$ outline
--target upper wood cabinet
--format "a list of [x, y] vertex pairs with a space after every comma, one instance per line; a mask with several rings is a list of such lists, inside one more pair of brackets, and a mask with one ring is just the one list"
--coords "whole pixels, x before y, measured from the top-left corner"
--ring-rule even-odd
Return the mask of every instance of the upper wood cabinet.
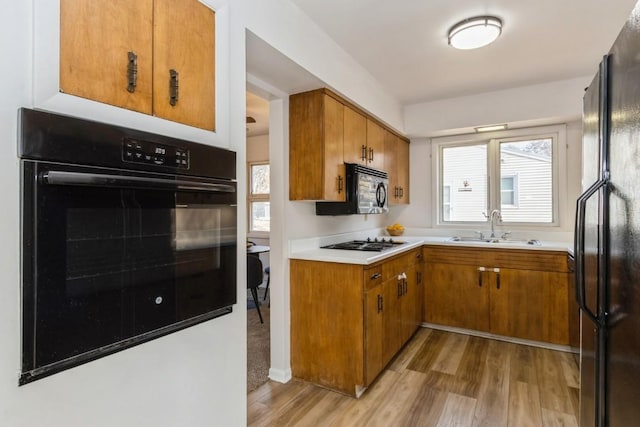
[[367, 118], [367, 166], [380, 170], [384, 170], [385, 162], [384, 164], [385, 152], [385, 134], [387, 131], [381, 126], [372, 120]]
[[156, 116], [173, 121], [208, 130], [215, 130], [215, 13], [197, 0], [142, 0], [133, 2], [126, 0], [101, 1], [95, 0], [60, 0], [60, 90], [65, 93]]
[[368, 165], [367, 136], [367, 121], [366, 117], [348, 106], [344, 106], [344, 162], [349, 163], [354, 163], [364, 165]]
[[[345, 201], [344, 189], [345, 181], [344, 163], [354, 163], [389, 172], [386, 159], [388, 154], [386, 142], [387, 133], [393, 136], [402, 143], [394, 143], [391, 155], [403, 158], [391, 162], [397, 170], [406, 172], [406, 195], [404, 201], [388, 199], [393, 203], [408, 203], [408, 140], [399, 137], [354, 105], [328, 89], [320, 89], [291, 95], [289, 108], [290, 144], [290, 200], [308, 200]], [[394, 171], [393, 175], [396, 182], [404, 182], [402, 177], [398, 178]], [[404, 144], [406, 149], [397, 148]]]
[[345, 201], [345, 172], [343, 158], [344, 107], [341, 103], [321, 91], [313, 91], [290, 96], [290, 149], [289, 153], [290, 171], [290, 200], [314, 200]]
[[384, 148], [385, 152], [384, 161], [384, 169], [389, 173], [389, 202], [392, 204], [409, 204], [409, 142], [386, 130], [384, 138]]

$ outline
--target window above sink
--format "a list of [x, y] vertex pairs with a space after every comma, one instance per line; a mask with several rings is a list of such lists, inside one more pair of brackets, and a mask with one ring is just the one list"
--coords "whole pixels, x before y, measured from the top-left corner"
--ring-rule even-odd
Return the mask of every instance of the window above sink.
[[496, 226], [508, 225], [510, 229], [519, 227], [559, 227], [559, 208], [560, 192], [567, 180], [565, 168], [558, 168], [566, 160], [566, 130], [564, 125], [552, 126], [459, 136], [436, 138], [432, 141], [433, 183], [433, 218], [436, 226], [472, 226], [476, 229], [489, 225], [491, 211], [499, 210], [502, 218]]

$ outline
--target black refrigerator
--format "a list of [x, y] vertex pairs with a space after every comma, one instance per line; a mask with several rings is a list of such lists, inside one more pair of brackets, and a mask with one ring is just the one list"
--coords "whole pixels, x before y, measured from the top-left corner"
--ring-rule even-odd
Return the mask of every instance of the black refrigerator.
[[576, 274], [576, 296], [581, 310], [580, 395], [580, 427], [605, 426], [617, 427], [640, 426], [640, 2], [633, 11], [608, 54], [603, 58], [596, 76], [584, 94], [583, 129], [583, 193], [577, 200], [575, 240]]

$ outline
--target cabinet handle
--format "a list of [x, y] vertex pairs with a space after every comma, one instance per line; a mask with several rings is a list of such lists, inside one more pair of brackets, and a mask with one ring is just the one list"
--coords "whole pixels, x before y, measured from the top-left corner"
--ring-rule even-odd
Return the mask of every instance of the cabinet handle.
[[373, 162], [374, 156], [374, 152], [373, 148], [369, 148], [369, 162]]
[[383, 296], [379, 295], [378, 294], [380, 305], [380, 312], [383, 312], [384, 310], [384, 300]]
[[396, 185], [394, 188], [394, 198], [396, 198], [397, 200], [398, 196], [398, 188]]
[[399, 193], [400, 191], [399, 198], [403, 198], [404, 194], [403, 193], [403, 187], [399, 187]]
[[494, 268], [494, 272], [496, 273], [496, 282], [497, 282], [496, 286], [499, 291], [500, 287], [500, 269], [498, 268]]
[[478, 270], [478, 279], [479, 287], [482, 287], [483, 283], [483, 272], [485, 271], [485, 267], [479, 267]]
[[421, 284], [422, 282], [422, 274], [421, 272], [417, 272], [416, 275], [416, 280], [417, 284]]
[[382, 310], [382, 299], [381, 295], [378, 294], [377, 297], [377, 313], [380, 313]]
[[361, 160], [364, 162], [366, 162], [367, 153], [367, 149], [365, 145], [362, 145], [361, 152]]
[[338, 176], [338, 194], [340, 194], [342, 192], [343, 188], [343, 180], [342, 176]]
[[399, 299], [402, 295], [402, 286], [400, 281], [398, 281], [397, 284], [397, 296]]
[[137, 84], [137, 55], [133, 51], [129, 51], [128, 53], [127, 74], [127, 78], [128, 82], [127, 91], [134, 94]]
[[173, 69], [169, 69], [170, 77], [170, 86], [169, 95], [170, 97], [169, 102], [171, 106], [175, 106], [179, 99], [179, 73]]
[[370, 280], [375, 280], [381, 277], [381, 273], [377, 273], [373, 274], [370, 278]]
[[403, 281], [404, 285], [403, 284], [404, 288], [404, 292], [403, 295], [406, 295], [408, 291], [408, 282], [405, 278]]

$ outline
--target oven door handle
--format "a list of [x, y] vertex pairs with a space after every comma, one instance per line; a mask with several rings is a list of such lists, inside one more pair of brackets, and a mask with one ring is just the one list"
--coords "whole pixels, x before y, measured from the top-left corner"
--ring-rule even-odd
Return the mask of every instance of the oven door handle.
[[41, 173], [41, 182], [51, 185], [86, 186], [91, 187], [126, 188], [148, 189], [174, 191], [195, 191], [225, 193], [235, 193], [236, 189], [232, 185], [193, 181], [131, 176], [61, 171], [57, 171], [49, 170]]

